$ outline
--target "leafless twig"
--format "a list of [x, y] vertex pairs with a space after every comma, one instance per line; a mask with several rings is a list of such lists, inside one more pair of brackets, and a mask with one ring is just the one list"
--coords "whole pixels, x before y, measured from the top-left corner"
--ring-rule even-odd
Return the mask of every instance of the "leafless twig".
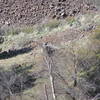
[[45, 61], [48, 67], [49, 73], [49, 78], [51, 83], [51, 87], [52, 91], [53, 99], [56, 100], [55, 91], [54, 86], [54, 82], [52, 74], [52, 68], [51, 64], [47, 59], [45, 56]]
[[43, 47], [44, 52], [45, 56], [44, 59], [47, 65], [49, 73], [49, 77], [51, 84], [51, 88], [52, 92], [53, 100], [56, 100], [55, 90], [54, 85], [54, 79], [52, 73], [52, 67], [55, 67], [53, 65], [52, 56], [55, 50], [55, 49], [47, 45], [47, 42]]
[[44, 89], [45, 87], [45, 96], [46, 100], [49, 100], [47, 91], [47, 87], [45, 83]]

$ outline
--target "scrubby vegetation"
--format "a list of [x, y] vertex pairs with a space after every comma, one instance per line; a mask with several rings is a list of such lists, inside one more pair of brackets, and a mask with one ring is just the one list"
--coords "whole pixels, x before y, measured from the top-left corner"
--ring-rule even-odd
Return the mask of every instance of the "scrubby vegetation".
[[[98, 23], [96, 21], [96, 17], [98, 21], [99, 19], [100, 18], [93, 14], [90, 15], [86, 14], [87, 15], [82, 15], [74, 17], [69, 17], [65, 19], [61, 20], [57, 20], [55, 19], [44, 22], [42, 24], [33, 26], [17, 27], [11, 27], [1, 28], [0, 33], [1, 34], [0, 39], [0, 95], [0, 100], [36, 100], [99, 100], [100, 86], [100, 77], [99, 79], [100, 73], [100, 27]], [[93, 27], [91, 29], [91, 23]]]
[[[33, 73], [29, 73], [26, 68], [24, 70], [19, 64], [19, 66], [17, 65], [18, 66], [15, 65], [12, 69], [8, 70], [0, 69], [0, 99], [3, 100], [8, 100], [8, 99], [12, 100], [16, 98], [16, 96], [20, 96], [20, 97], [22, 96], [22, 92], [28, 89], [33, 87], [35, 85], [34, 81], [35, 82], [37, 78]], [[27, 67], [27, 68], [31, 68], [31, 66]]]
[[[79, 76], [79, 80], [85, 80], [81, 82], [84, 82], [82, 83], [81, 84], [81, 88], [83, 89], [83, 93], [84, 91], [86, 95], [92, 98], [92, 97], [96, 97], [99, 94], [100, 90], [100, 86], [99, 88], [100, 82], [100, 78], [99, 80], [100, 73], [99, 75], [100, 71], [100, 56], [99, 58], [100, 52], [100, 37], [99, 39], [100, 32], [95, 31], [93, 35], [90, 35], [89, 39], [90, 43], [86, 45], [88, 46], [86, 47], [82, 47], [81, 50], [79, 49], [78, 65], [79, 70], [80, 68]], [[95, 99], [98, 100], [100, 99]]]

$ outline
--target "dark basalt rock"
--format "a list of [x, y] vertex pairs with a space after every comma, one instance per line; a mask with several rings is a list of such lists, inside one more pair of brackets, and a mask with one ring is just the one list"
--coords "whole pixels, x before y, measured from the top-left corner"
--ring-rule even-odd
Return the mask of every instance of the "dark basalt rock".
[[17, 49], [14, 50], [4, 51], [0, 53], [0, 59], [7, 59], [18, 55], [21, 54], [27, 53], [31, 51], [33, 49], [31, 47], [27, 47], [25, 48], [24, 48], [16, 50]]

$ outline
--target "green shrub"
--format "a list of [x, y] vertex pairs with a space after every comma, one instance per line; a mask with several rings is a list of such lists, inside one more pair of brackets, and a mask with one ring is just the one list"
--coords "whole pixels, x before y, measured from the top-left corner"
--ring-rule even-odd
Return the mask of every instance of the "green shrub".
[[50, 30], [56, 28], [61, 24], [60, 20], [58, 20], [54, 19], [56, 20], [51, 20], [44, 25], [44, 26], [49, 28]]
[[4, 37], [0, 36], [0, 43], [1, 45], [4, 41]]
[[73, 17], [68, 17], [66, 20], [68, 24], [72, 25], [75, 21], [75, 18]]
[[34, 27], [30, 26], [26, 26], [21, 28], [21, 32], [28, 33], [33, 33], [35, 29]]
[[89, 70], [84, 70], [80, 72], [79, 71], [79, 75], [80, 77], [89, 78], [89, 76], [91, 76], [94, 72], [95, 74], [95, 70], [96, 71], [98, 67], [96, 66], [91, 67]]
[[97, 26], [95, 30], [93, 30], [94, 35], [92, 35], [92, 39], [95, 39], [100, 40], [100, 26]]
[[18, 35], [20, 33], [20, 29], [12, 28], [10, 28], [4, 32], [6, 33], [4, 34], [9, 35]]

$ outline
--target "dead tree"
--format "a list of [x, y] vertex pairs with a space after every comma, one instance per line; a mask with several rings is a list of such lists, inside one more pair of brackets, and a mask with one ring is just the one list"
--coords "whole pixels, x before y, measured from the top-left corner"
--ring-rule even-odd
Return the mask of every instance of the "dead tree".
[[44, 87], [45, 91], [45, 100], [49, 100], [47, 91], [47, 87], [45, 83]]
[[100, 93], [96, 95], [92, 100], [99, 100], [100, 98]]
[[55, 89], [54, 84], [54, 80], [52, 72], [52, 68], [53, 66], [54, 68], [53, 63], [52, 57], [55, 51], [55, 49], [51, 46], [48, 45], [48, 43], [45, 43], [43, 46], [43, 50], [45, 55], [44, 59], [47, 65], [49, 73], [49, 78], [51, 83], [49, 84], [51, 84], [51, 88], [52, 92], [53, 100], [56, 100]]
[[[47, 43], [46, 42], [43, 46], [43, 51], [45, 55], [45, 61], [48, 68], [49, 74], [49, 80], [50, 78], [52, 92], [53, 100], [56, 100], [56, 96], [55, 92], [54, 81], [52, 70], [54, 66], [55, 66], [52, 58], [54, 55], [55, 51], [57, 48], [52, 45], [50, 45]], [[74, 80], [73, 89], [70, 88], [68, 82], [66, 82], [66, 80], [61, 76], [59, 72], [55, 73], [57, 76], [58, 77], [68, 86], [68, 89], [69, 91], [66, 90], [66, 94], [70, 95], [73, 100], [77, 100], [75, 96], [74, 97], [75, 91], [75, 89], [74, 89], [77, 85], [77, 68], [76, 64], [77, 66], [77, 61], [75, 53], [72, 47], [72, 52], [71, 52], [73, 60], [73, 65], [74, 73], [73, 78]]]

